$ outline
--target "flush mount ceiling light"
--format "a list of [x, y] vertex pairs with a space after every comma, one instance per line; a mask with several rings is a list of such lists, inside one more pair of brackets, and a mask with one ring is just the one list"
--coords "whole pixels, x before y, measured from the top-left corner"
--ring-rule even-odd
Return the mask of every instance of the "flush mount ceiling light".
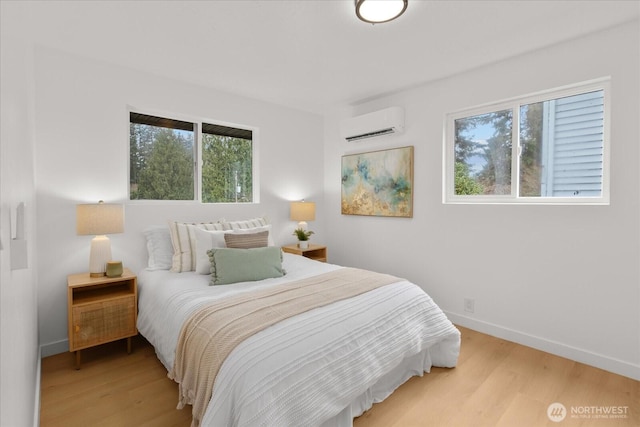
[[357, 15], [359, 19], [365, 22], [374, 24], [388, 22], [402, 15], [407, 8], [408, 4], [408, 0], [355, 0], [356, 15]]

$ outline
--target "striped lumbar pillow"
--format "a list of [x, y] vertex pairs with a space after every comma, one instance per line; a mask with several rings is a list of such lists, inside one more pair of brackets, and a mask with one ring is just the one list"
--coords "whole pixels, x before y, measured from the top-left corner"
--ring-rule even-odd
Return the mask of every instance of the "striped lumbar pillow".
[[268, 246], [268, 239], [269, 231], [261, 231], [254, 233], [244, 233], [240, 234], [234, 233], [225, 234], [224, 237], [227, 248], [246, 249], [264, 247]]

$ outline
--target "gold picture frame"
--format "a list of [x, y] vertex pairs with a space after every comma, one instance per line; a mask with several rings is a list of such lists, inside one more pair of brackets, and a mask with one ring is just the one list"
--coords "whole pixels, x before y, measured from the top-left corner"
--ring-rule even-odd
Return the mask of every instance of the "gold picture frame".
[[356, 215], [413, 218], [413, 168], [414, 146], [403, 147], [353, 154], [343, 155], [341, 165], [341, 213], [345, 215]]

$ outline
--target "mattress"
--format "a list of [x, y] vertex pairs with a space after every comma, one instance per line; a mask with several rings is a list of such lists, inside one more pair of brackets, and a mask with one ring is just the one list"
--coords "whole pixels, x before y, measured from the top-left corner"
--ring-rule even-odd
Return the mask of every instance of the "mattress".
[[[315, 426], [350, 426], [354, 417], [359, 416], [375, 403], [383, 400], [410, 377], [429, 372], [432, 366], [455, 367], [460, 347], [460, 334], [433, 301], [420, 287], [401, 278], [396, 283], [350, 298], [308, 311], [275, 324], [245, 340], [232, 351], [223, 364], [215, 380], [212, 397], [200, 425], [207, 426]], [[287, 273], [284, 277], [219, 286], [209, 286], [210, 276], [193, 272], [173, 273], [165, 270], [143, 271], [139, 276], [139, 301], [138, 330], [153, 345], [159, 359], [168, 371], [172, 370], [180, 329], [190, 315], [211, 301], [343, 268], [337, 265], [321, 263], [300, 256], [284, 253], [283, 266]]]

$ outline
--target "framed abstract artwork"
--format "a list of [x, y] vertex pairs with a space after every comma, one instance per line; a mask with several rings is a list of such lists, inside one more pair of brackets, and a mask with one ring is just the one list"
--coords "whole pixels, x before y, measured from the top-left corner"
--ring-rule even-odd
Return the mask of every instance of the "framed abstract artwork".
[[413, 146], [404, 147], [342, 156], [341, 169], [341, 213], [348, 215], [357, 215], [412, 218], [413, 211]]

